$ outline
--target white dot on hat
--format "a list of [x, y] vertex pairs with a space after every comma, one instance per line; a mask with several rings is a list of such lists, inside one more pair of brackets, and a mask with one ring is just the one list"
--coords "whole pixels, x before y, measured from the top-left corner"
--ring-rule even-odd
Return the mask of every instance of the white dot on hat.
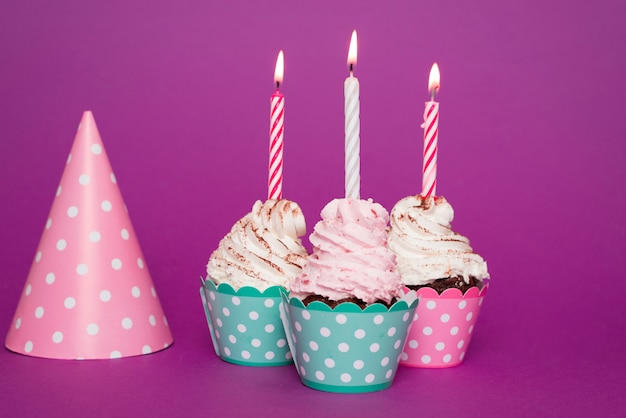
[[96, 143], [91, 145], [90, 149], [93, 154], [97, 155], [101, 154], [102, 150], [102, 147], [98, 144]]
[[127, 329], [131, 329], [133, 325], [133, 323], [131, 319], [127, 317], [126, 317], [122, 319], [121, 323], [123, 328], [129, 330]]
[[64, 301], [64, 307], [67, 309], [73, 309], [76, 305], [76, 300], [72, 297], [67, 297]]
[[409, 312], [406, 312], [403, 316], [402, 318], [403, 322], [406, 322], [408, 319], [410, 315]]
[[303, 352], [302, 355], [303, 360], [308, 363], [309, 361], [310, 363], [310, 356], [307, 354], [309, 353]]
[[366, 334], [364, 330], [362, 329], [357, 329], [354, 333], [355, 338], [360, 339], [364, 338]]
[[114, 350], [110, 353], [109, 358], [112, 359], [120, 358], [122, 357], [121, 352], [117, 350]]
[[316, 371], [315, 373], [315, 377], [319, 380], [322, 381], [326, 378], [325, 377], [324, 373], [320, 371]]
[[388, 379], [390, 379], [393, 373], [393, 371], [394, 370], [390, 369], [386, 372], [385, 377]]
[[459, 309], [463, 309], [467, 306], [467, 302], [464, 300], [463, 300], [459, 302], [458, 307]]
[[27, 296], [31, 293], [32, 289], [32, 286], [29, 284], [28, 284], [25, 289], [25, 295]]
[[435, 348], [437, 351], [441, 351], [445, 348], [445, 344], [443, 342], [439, 342], [435, 344]]
[[274, 300], [270, 299], [266, 299], [264, 302], [264, 305], [268, 308], [270, 308], [274, 306]]
[[274, 325], [270, 324], [267, 324], [264, 328], [265, 332], [269, 333], [273, 332], [275, 328]]
[[33, 349], [33, 345], [32, 341], [28, 341], [25, 343], [24, 350], [25, 352], [30, 353]]
[[246, 332], [246, 328], [245, 325], [241, 324], [238, 324], [237, 326], [237, 330], [242, 333], [245, 333]]
[[303, 319], [308, 320], [311, 318], [311, 314], [308, 311], [304, 310], [303, 309], [302, 314]]
[[402, 341], [403, 340], [399, 339], [395, 341], [394, 346], [395, 349], [398, 349], [402, 343]]
[[251, 311], [248, 316], [252, 320], [257, 320], [259, 318], [259, 314], [255, 311]]
[[99, 299], [103, 302], [109, 302], [111, 299], [111, 293], [110, 291], [105, 289], [106, 290], [102, 290], [99, 294]]
[[21, 317], [18, 317], [15, 322], [15, 329], [19, 329], [21, 325]]
[[91, 231], [89, 235], [89, 240], [94, 243], [96, 243], [100, 241], [101, 239], [101, 234], [97, 231]]
[[90, 176], [87, 174], [81, 174], [78, 180], [81, 185], [88, 185], [90, 181]]
[[68, 217], [73, 218], [77, 216], [78, 214], [78, 208], [75, 206], [70, 206], [67, 211], [67, 213]]
[[370, 373], [365, 376], [365, 382], [368, 383], [372, 383], [374, 381], [375, 377], [375, 375]]
[[326, 358], [324, 361], [324, 364], [329, 368], [333, 368], [335, 366], [335, 362], [334, 360], [330, 358]]
[[150, 346], [148, 345], [144, 345], [142, 348], [142, 353], [144, 354], [148, 354], [152, 353], [152, 350]]
[[469, 321], [470, 321], [473, 315], [472, 311], [471, 313], [470, 311], [466, 316], [466, 320]]
[[329, 337], [331, 333], [330, 329], [326, 327], [322, 327], [320, 330], [320, 334], [324, 337]]
[[294, 324], [295, 329], [299, 332], [303, 331], [302, 330], [302, 328], [299, 322], [297, 321], [295, 321]]
[[457, 345], [457, 348], [460, 349], [462, 348], [464, 344], [464, 340], [460, 340]]
[[40, 251], [39, 251], [36, 253], [35, 262], [37, 262], [37, 263], [41, 261], [42, 256], [42, 252]]
[[[66, 164], [69, 164], [72, 158], [72, 154], [70, 153], [68, 156], [67, 161], [66, 159]], [[79, 123], [79, 127], [80, 129], [80, 125]]]
[[372, 353], [378, 352], [380, 348], [380, 345], [377, 343], [372, 343], [369, 348]]
[[277, 346], [277, 347], [281, 348], [285, 346], [286, 344], [286, 340], [284, 339], [279, 339], [276, 344]]
[[309, 343], [309, 347], [314, 351], [317, 351], [319, 348], [318, 344], [314, 341], [310, 341]]
[[45, 229], [50, 229], [50, 228], [52, 224], [52, 219], [48, 218], [46, 222]]
[[306, 372], [305, 368], [301, 365], [299, 368], [299, 374], [302, 376], [306, 376]]
[[435, 309], [437, 304], [436, 303], [436, 302], [431, 300], [426, 303], [426, 305], [427, 309], [431, 310]]
[[111, 262], [112, 269], [119, 270], [122, 268], [122, 261], [118, 258], [114, 258]]
[[347, 373], [342, 373], [344, 374], [341, 374], [340, 378], [342, 382], [347, 383], [351, 381], [351, 375]]
[[261, 342], [260, 339], [257, 339], [255, 338], [251, 340], [251, 345], [256, 348], [260, 347], [261, 346]]
[[339, 351], [344, 353], [349, 351], [349, 345], [346, 343], [340, 343], [338, 346]]
[[357, 360], [353, 362], [353, 365], [354, 369], [359, 370], [361, 370], [364, 366], [364, 362], [361, 360]]
[[347, 321], [347, 316], [343, 314], [337, 314], [335, 318], [336, 322], [339, 324], [345, 324]]
[[86, 330], [88, 334], [93, 336], [99, 333], [99, 327], [97, 324], [93, 323], [92, 323], [88, 325]]
[[237, 296], [233, 296], [231, 300], [233, 305], [237, 306], [241, 304], [241, 300]]
[[151, 287], [151, 293], [154, 298], [158, 297], [157, 296], [156, 291], [154, 287]]
[[271, 351], [269, 351], [265, 353], [265, 358], [268, 360], [272, 360], [275, 356], [275, 354]]
[[450, 354], [446, 354], [445, 356], [444, 354], [443, 361], [445, 363], [447, 363], [451, 361], [451, 356]]
[[228, 356], [230, 356], [231, 353], [229, 348], [228, 347], [224, 347], [223, 349], [224, 353]]
[[444, 323], [445, 323], [449, 322], [450, 318], [450, 315], [446, 313], [442, 315], [441, 314], [440, 321]]
[[111, 182], [115, 184], [116, 182], [116, 178], [114, 173], [112, 171], [110, 174], [110, 178]]
[[40, 306], [35, 309], [35, 317], [38, 318], [42, 318], [44, 314], [44, 308], [41, 306]]
[[133, 288], [132, 286], [131, 292], [132, 296], [136, 298], [139, 298], [141, 294], [139, 287], [135, 286]]
[[156, 326], [156, 319], [154, 315], [150, 315], [149, 317], [149, 321], [150, 325], [155, 326]]
[[57, 189], [56, 194], [57, 197], [60, 196], [60, 195], [62, 191], [62, 186], [59, 185]]
[[125, 228], [121, 230], [121, 235], [124, 240], [128, 240], [129, 238], [129, 231]]
[[387, 365], [388, 363], [389, 365], [389, 357], [384, 357], [381, 361], [380, 365], [381, 364], [382, 367], [383, 365], [383, 367]]
[[101, 207], [103, 211], [108, 212], [112, 210], [112, 205], [110, 201], [106, 200], [105, 200], [101, 202]]
[[62, 239], [59, 239], [56, 244], [56, 246], [57, 250], [62, 251], [66, 249], [67, 244], [66, 240]]
[[143, 258], [137, 258], [137, 264], [140, 269], [143, 269], [144, 267], [144, 263], [142, 259]]
[[459, 330], [459, 328], [455, 326], [450, 329], [450, 333], [451, 335], [455, 335], [458, 334]]
[[382, 323], [384, 319], [382, 315], [376, 315], [373, 320], [374, 323], [378, 325]]
[[408, 346], [413, 349], [417, 348], [419, 344], [417, 340], [411, 340], [408, 342]]
[[423, 355], [421, 359], [422, 363], [427, 364], [429, 364], [431, 361], [431, 357], [428, 355]]
[[79, 264], [76, 268], [77, 275], [78, 274], [82, 276], [87, 274], [88, 272], [88, 266], [85, 264]]
[[387, 335], [391, 337], [391, 336], [395, 335], [396, 331], [396, 328], [394, 327], [392, 327], [388, 330]]
[[46, 276], [45, 280], [47, 284], [53, 284], [56, 278], [54, 273], [50, 272], [49, 272]]
[[241, 353], [242, 358], [246, 359], [250, 359], [251, 355], [247, 350], [243, 350]]
[[57, 331], [53, 333], [52, 337], [52, 341], [57, 344], [61, 343], [63, 339], [63, 333], [59, 331]]
[[164, 315], [163, 317], [163, 321], [166, 326], [168, 326], [168, 321], [166, 317]]
[[422, 331], [424, 335], [430, 336], [433, 332], [433, 330], [432, 328], [427, 326], [428, 327], [424, 327]]

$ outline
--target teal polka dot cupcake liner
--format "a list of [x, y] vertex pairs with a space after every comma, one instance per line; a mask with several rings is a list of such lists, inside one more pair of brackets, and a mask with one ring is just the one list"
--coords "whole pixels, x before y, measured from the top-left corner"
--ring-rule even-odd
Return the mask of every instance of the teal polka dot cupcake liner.
[[390, 387], [397, 371], [399, 361], [414, 315], [418, 302], [415, 292], [411, 292], [389, 308], [381, 304], [372, 304], [363, 310], [353, 303], [342, 303], [333, 309], [321, 302], [313, 302], [305, 307], [301, 300], [282, 294], [283, 301], [280, 310], [288, 341], [298, 373], [303, 384], [311, 388], [323, 391], [342, 393], [361, 393], [382, 390]]
[[210, 280], [204, 280], [200, 292], [215, 352], [223, 360], [230, 363], [249, 366], [277, 366], [288, 365], [292, 363], [292, 356], [290, 352], [279, 313], [279, 308], [281, 301], [281, 291], [285, 291], [283, 287], [275, 286], [271, 287], [262, 292], [254, 288], [244, 287], [236, 291], [230, 285], [222, 283], [218, 287]]

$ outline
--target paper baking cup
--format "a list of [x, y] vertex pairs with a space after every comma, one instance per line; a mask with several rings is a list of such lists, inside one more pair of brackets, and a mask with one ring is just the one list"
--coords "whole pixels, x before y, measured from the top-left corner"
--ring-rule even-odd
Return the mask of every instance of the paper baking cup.
[[218, 287], [210, 280], [203, 281], [201, 294], [209, 328], [216, 354], [225, 361], [234, 364], [250, 366], [279, 366], [291, 364], [292, 359], [280, 317], [279, 310], [281, 299], [281, 287], [273, 286], [262, 292], [252, 287], [243, 287], [236, 291], [230, 285], [222, 283]]
[[397, 370], [398, 363], [414, 314], [418, 302], [415, 293], [411, 292], [388, 309], [383, 304], [372, 304], [364, 310], [350, 302], [340, 304], [333, 309], [321, 302], [313, 302], [305, 307], [300, 299], [282, 295], [281, 315], [296, 368], [304, 385], [317, 390], [342, 393], [361, 393], [382, 390], [391, 386]]
[[446, 289], [440, 296], [433, 288], [421, 288], [417, 290], [417, 294], [420, 298], [420, 303], [416, 311], [416, 317], [401, 356], [400, 364], [404, 366], [428, 368], [444, 368], [459, 365], [465, 357], [488, 285], [485, 285], [480, 292], [477, 287], [470, 288], [464, 295], [459, 289]]

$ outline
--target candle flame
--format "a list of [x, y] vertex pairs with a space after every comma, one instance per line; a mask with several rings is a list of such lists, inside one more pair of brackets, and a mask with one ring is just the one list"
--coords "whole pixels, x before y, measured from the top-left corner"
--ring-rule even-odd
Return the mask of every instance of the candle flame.
[[277, 88], [280, 83], [282, 83], [284, 74], [284, 55], [282, 50], [281, 49], [278, 55], [275, 67], [274, 80], [277, 86]]
[[357, 60], [357, 34], [356, 30], [353, 30], [350, 43], [348, 54], [347, 64], [351, 67], [356, 64]]
[[429, 76], [428, 89], [429, 93], [432, 95], [439, 90], [440, 86], [440, 72], [437, 63], [434, 63], [431, 68]]

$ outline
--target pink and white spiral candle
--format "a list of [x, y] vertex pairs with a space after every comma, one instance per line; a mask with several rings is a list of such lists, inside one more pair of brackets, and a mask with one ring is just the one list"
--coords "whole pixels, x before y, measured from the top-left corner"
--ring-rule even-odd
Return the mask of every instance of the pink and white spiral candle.
[[276, 85], [276, 92], [271, 96], [270, 107], [270, 132], [269, 163], [268, 194], [268, 199], [282, 199], [283, 144], [284, 128], [284, 95], [278, 90], [283, 79], [284, 67], [284, 57], [282, 49], [277, 59], [274, 78]]
[[436, 191], [437, 153], [438, 149], [438, 130], [439, 108], [439, 103], [434, 100], [435, 91], [438, 91], [440, 83], [440, 75], [438, 66], [436, 63], [432, 66], [429, 78], [429, 91], [431, 94], [431, 100], [425, 103], [424, 122], [422, 126], [424, 129], [424, 144], [423, 161], [422, 196], [436, 196]]

